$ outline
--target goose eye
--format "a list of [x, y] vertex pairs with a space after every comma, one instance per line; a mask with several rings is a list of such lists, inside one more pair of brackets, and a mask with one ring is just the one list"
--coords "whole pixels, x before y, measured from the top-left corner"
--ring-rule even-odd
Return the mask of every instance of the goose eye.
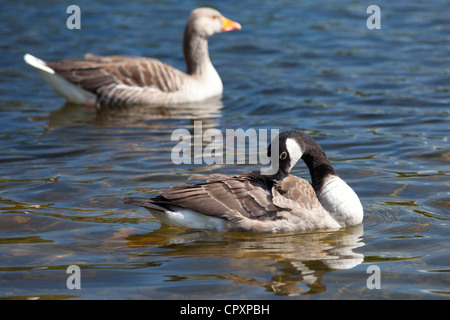
[[286, 152], [282, 152], [280, 156], [281, 161], [282, 160], [285, 160], [287, 157], [287, 153]]
[[218, 19], [218, 17], [219, 16], [215, 15], [212, 17], [214, 20]]

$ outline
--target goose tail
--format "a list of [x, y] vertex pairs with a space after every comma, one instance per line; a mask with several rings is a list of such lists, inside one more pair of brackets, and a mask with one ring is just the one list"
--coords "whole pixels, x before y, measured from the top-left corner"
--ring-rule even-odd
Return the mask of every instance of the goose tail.
[[86, 104], [90, 103], [96, 99], [95, 95], [91, 92], [90, 92], [75, 84], [70, 82], [61, 76], [59, 75], [42, 60], [28, 53], [24, 55], [24, 59], [26, 63], [36, 69], [47, 83], [59, 94], [65, 98], [69, 102], [77, 104]]

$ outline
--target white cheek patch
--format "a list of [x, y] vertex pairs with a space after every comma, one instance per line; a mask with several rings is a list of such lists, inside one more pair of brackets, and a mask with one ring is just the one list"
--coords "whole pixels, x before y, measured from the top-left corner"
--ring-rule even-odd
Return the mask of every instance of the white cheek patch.
[[288, 138], [286, 140], [286, 147], [289, 154], [291, 160], [290, 165], [290, 170], [289, 168], [290, 171], [294, 165], [298, 162], [298, 160], [302, 157], [303, 153], [300, 146], [299, 145], [294, 139]]

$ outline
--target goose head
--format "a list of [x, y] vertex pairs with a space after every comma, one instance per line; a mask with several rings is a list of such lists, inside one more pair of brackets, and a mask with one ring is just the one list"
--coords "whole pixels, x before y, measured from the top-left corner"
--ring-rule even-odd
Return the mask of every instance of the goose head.
[[[311, 171], [310, 165], [317, 161], [328, 162], [325, 154], [322, 149], [315, 140], [302, 132], [298, 131], [288, 131], [280, 134], [274, 139], [268, 149], [268, 154], [272, 164], [278, 163], [278, 170], [275, 176], [275, 179], [282, 179], [289, 174], [291, 170], [297, 163], [301, 159], [303, 159]], [[271, 150], [278, 150], [278, 154], [272, 154]]]
[[[308, 167], [311, 177], [311, 183], [321, 204], [341, 226], [355, 225], [361, 223], [363, 219], [363, 208], [357, 195], [349, 185], [339, 178], [323, 150], [315, 140], [307, 135], [299, 131], [288, 131], [280, 134], [273, 141], [268, 150], [268, 156], [271, 158], [272, 166], [278, 161], [278, 170], [274, 177], [275, 180], [280, 180], [287, 176], [291, 170], [301, 158]], [[272, 150], [278, 150], [278, 154], [274, 153], [271, 157]], [[275, 144], [273, 149], [272, 144]]]
[[242, 28], [240, 24], [225, 17], [218, 11], [214, 9], [210, 8], [197, 8], [191, 12], [188, 21], [187, 25], [187, 29], [203, 38], [208, 38], [213, 35], [217, 33], [226, 32], [235, 30], [239, 30]]

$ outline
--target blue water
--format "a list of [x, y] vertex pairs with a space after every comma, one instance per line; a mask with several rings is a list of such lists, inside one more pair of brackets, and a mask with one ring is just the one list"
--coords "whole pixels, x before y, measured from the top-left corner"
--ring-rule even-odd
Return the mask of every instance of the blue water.
[[[449, 0], [376, 2], [363, 1], [177, 1], [135, 1], [81, 2], [81, 30], [67, 30], [66, 1], [2, 1], [0, 13], [0, 138], [0, 299], [351, 299], [448, 299], [450, 292], [449, 214], [450, 210], [449, 177], [450, 31]], [[233, 173], [260, 168], [256, 165], [173, 165], [171, 133], [178, 128], [192, 129], [193, 120], [201, 120], [204, 128], [303, 130], [319, 141], [341, 177], [355, 189], [364, 205], [364, 225], [333, 232], [266, 234], [220, 233], [164, 227], [144, 209], [123, 205], [120, 198], [130, 195], [155, 195], [161, 189], [186, 180], [192, 173]], [[88, 52], [104, 55], [134, 55], [155, 57], [184, 70], [181, 41], [186, 18], [193, 8], [207, 5], [219, 9], [224, 15], [243, 24], [242, 31], [216, 35], [210, 39], [210, 55], [224, 83], [224, 98], [193, 106], [149, 109], [133, 108], [97, 112], [82, 106], [67, 105], [21, 58], [27, 52], [46, 60], [78, 57]], [[381, 11], [381, 29], [369, 30], [366, 25], [368, 5], [379, 4]], [[67, 288], [67, 266], [78, 265], [81, 271], [81, 289]], [[368, 289], [369, 266], [379, 267], [380, 289]], [[292, 172], [309, 180], [307, 167], [299, 163]]]

